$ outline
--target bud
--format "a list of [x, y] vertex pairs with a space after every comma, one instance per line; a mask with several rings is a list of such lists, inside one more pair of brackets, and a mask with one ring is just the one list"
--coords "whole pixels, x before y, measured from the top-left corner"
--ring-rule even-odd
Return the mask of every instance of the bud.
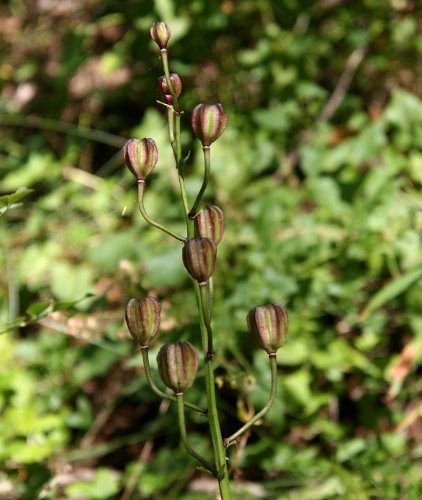
[[128, 329], [132, 337], [142, 346], [149, 346], [156, 335], [160, 324], [160, 316], [161, 308], [159, 303], [154, 297], [146, 297], [138, 300], [134, 298], [130, 299], [125, 310], [125, 318]]
[[170, 94], [163, 94], [163, 98], [164, 102], [170, 106], [173, 106], [174, 102], [173, 96]]
[[160, 49], [166, 49], [169, 40], [171, 35], [171, 31], [165, 22], [155, 21], [150, 29], [150, 35], [152, 39], [156, 42]]
[[160, 349], [157, 355], [157, 363], [160, 376], [165, 385], [176, 393], [182, 393], [192, 385], [194, 381], [198, 367], [198, 353], [189, 342], [178, 342], [163, 345]]
[[288, 314], [285, 308], [277, 303], [264, 306], [257, 306], [250, 310], [247, 316], [247, 324], [250, 333], [260, 348], [264, 349], [269, 354], [274, 354], [283, 345], [287, 337], [288, 329]]
[[127, 166], [137, 179], [138, 180], [144, 180], [154, 169], [158, 160], [158, 152], [156, 144], [153, 139], [147, 138], [141, 139], [130, 139], [125, 143], [123, 153], [124, 151], [124, 159]]
[[199, 235], [204, 238], [208, 238], [213, 240], [218, 245], [223, 237], [224, 229], [224, 216], [223, 212], [219, 207], [215, 206], [205, 206], [199, 213], [195, 218], [196, 228]]
[[217, 250], [216, 243], [212, 240], [208, 238], [196, 237], [198, 238], [186, 239], [182, 252], [182, 256], [184, 265], [191, 277], [198, 281], [200, 284], [205, 283], [214, 272], [215, 268]]
[[[170, 73], [170, 82], [175, 95], [178, 97], [180, 96], [182, 89], [182, 83], [181, 79], [179, 75], [175, 73]], [[167, 95], [171, 94], [169, 86], [167, 84], [166, 77], [163, 75], [158, 78], [158, 87], [162, 94]]]
[[193, 109], [191, 120], [192, 127], [196, 136], [201, 140], [203, 147], [208, 147], [221, 136], [227, 124], [228, 119], [226, 114], [224, 113], [223, 106], [219, 103], [211, 105], [199, 104]]

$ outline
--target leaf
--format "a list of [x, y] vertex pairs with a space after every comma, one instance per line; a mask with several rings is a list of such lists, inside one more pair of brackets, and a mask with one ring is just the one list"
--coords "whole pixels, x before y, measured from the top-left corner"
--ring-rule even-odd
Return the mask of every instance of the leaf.
[[358, 319], [363, 322], [367, 317], [371, 313], [396, 297], [405, 291], [417, 280], [422, 277], [422, 266], [409, 271], [403, 275], [393, 280], [374, 295], [364, 310], [360, 314]]
[[0, 326], [0, 334], [6, 333], [12, 331], [16, 328], [21, 328], [29, 325], [35, 323], [42, 318], [56, 311], [62, 311], [71, 309], [77, 304], [82, 301], [93, 296], [92, 292], [84, 295], [84, 296], [72, 301], [56, 302], [52, 301], [45, 303], [35, 303], [30, 305], [25, 312], [25, 315], [19, 317], [11, 321]]
[[19, 187], [14, 193], [7, 195], [0, 196], [0, 216], [2, 215], [10, 209], [20, 206], [18, 202], [34, 190], [23, 187]]
[[66, 495], [70, 498], [82, 498], [103, 499], [112, 497], [117, 494], [120, 488], [120, 476], [115, 470], [104, 468], [99, 468], [92, 479], [87, 481], [81, 481], [73, 483], [66, 488]]

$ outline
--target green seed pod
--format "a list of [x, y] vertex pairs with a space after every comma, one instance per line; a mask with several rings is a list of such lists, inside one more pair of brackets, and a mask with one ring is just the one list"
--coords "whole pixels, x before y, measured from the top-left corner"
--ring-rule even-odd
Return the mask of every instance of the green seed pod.
[[194, 108], [192, 113], [191, 122], [195, 135], [199, 138], [202, 143], [203, 147], [208, 147], [221, 136], [227, 124], [228, 119], [226, 114], [224, 113], [223, 106], [219, 103], [211, 105], [199, 104]]
[[194, 381], [198, 367], [198, 353], [189, 342], [178, 342], [163, 345], [160, 349], [157, 355], [157, 363], [160, 376], [165, 385], [176, 393], [182, 393], [192, 385]]
[[158, 160], [158, 152], [156, 144], [152, 138], [144, 138], [142, 139], [130, 139], [125, 143], [123, 151], [126, 165], [135, 176], [138, 181], [143, 181], [154, 169]]
[[219, 207], [215, 206], [205, 206], [197, 216], [196, 215], [195, 221], [197, 233], [202, 237], [207, 238], [214, 240], [217, 245], [219, 244], [223, 236], [224, 230], [224, 216], [223, 212]]
[[150, 34], [151, 38], [155, 41], [161, 50], [166, 48], [171, 35], [170, 29], [165, 22], [155, 21], [150, 29]]
[[215, 268], [217, 251], [216, 243], [211, 239], [207, 238], [197, 237], [198, 238], [186, 239], [182, 252], [183, 263], [190, 276], [201, 284], [207, 283], [207, 281], [214, 272]]
[[[176, 97], [179, 97], [182, 91], [182, 83], [181, 79], [179, 75], [175, 73], [170, 73], [170, 81], [174, 92]], [[166, 77], [163, 75], [158, 78], [158, 87], [163, 95], [169, 95], [171, 94], [169, 86], [167, 84]]]
[[288, 314], [285, 308], [277, 303], [263, 306], [257, 306], [251, 309], [247, 316], [247, 324], [250, 333], [260, 348], [264, 349], [269, 354], [274, 354], [283, 345], [286, 340], [288, 331]]
[[139, 299], [132, 298], [128, 303], [125, 310], [125, 318], [128, 329], [132, 337], [142, 346], [149, 346], [156, 335], [160, 324], [160, 319], [161, 307], [158, 301], [152, 297], [147, 297]]

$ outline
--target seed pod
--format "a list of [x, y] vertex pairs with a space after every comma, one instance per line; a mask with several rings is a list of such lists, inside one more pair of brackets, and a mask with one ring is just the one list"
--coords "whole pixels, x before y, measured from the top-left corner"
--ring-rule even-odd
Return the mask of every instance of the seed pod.
[[[170, 73], [170, 81], [175, 95], [178, 97], [180, 96], [182, 89], [182, 83], [181, 79], [179, 75], [175, 73]], [[166, 95], [171, 94], [169, 86], [167, 84], [166, 77], [163, 75], [158, 78], [158, 87], [162, 94]]]
[[263, 306], [257, 306], [251, 309], [247, 316], [247, 324], [250, 333], [260, 348], [264, 349], [269, 354], [274, 354], [283, 345], [286, 340], [288, 331], [288, 314], [285, 308], [278, 304], [271, 304]]
[[128, 303], [125, 310], [125, 318], [128, 329], [132, 337], [142, 346], [149, 346], [156, 335], [159, 327], [160, 321], [161, 306], [155, 298], [151, 297], [147, 297], [139, 299], [132, 298]]
[[169, 40], [171, 35], [170, 29], [165, 22], [155, 21], [150, 29], [150, 35], [152, 39], [156, 42], [160, 49], [166, 49]]
[[214, 273], [216, 261], [217, 249], [216, 244], [212, 239], [206, 238], [198, 237], [196, 238], [187, 239], [182, 250], [182, 255], [184, 266], [190, 275], [201, 284], [206, 283], [210, 276]]
[[198, 367], [198, 353], [189, 342], [178, 342], [163, 345], [160, 349], [157, 355], [157, 363], [160, 376], [165, 385], [176, 393], [182, 393], [192, 385], [194, 381]]
[[226, 114], [224, 113], [223, 106], [219, 103], [211, 105], [199, 104], [194, 108], [192, 113], [191, 122], [195, 135], [199, 138], [202, 143], [203, 147], [208, 147], [221, 136], [227, 124], [228, 119]]
[[144, 138], [142, 139], [130, 139], [125, 143], [123, 151], [124, 153], [124, 159], [128, 168], [134, 174], [138, 181], [145, 179], [154, 169], [158, 160], [158, 152], [156, 144], [152, 138]]
[[205, 206], [197, 216], [196, 215], [195, 221], [197, 232], [200, 236], [204, 238], [208, 238], [214, 240], [217, 245], [219, 244], [223, 236], [224, 230], [224, 216], [223, 212], [219, 207], [215, 206]]
[[164, 102], [170, 106], [173, 106], [174, 102], [173, 96], [170, 94], [163, 94], [163, 98]]

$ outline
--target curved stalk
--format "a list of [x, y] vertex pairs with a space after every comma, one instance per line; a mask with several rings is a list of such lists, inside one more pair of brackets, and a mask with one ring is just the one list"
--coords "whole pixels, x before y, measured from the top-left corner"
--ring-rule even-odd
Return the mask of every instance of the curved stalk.
[[216, 466], [218, 473], [219, 488], [222, 500], [231, 500], [231, 496], [227, 463], [226, 452], [224, 446], [218, 417], [215, 387], [215, 380], [213, 364], [212, 337], [212, 329], [207, 317], [206, 306], [206, 288], [202, 287], [195, 281], [195, 286], [194, 286], [199, 313], [201, 336], [204, 355], [206, 390], [208, 409], [209, 424]]
[[277, 362], [275, 353], [270, 353], [269, 357], [271, 369], [271, 386], [269, 399], [267, 403], [263, 409], [259, 412], [248, 422], [243, 426], [236, 432], [227, 438], [224, 439], [224, 444], [226, 448], [242, 434], [248, 429], [257, 421], [263, 417], [270, 409], [275, 399], [277, 387]]
[[198, 208], [202, 200], [203, 195], [208, 185], [210, 174], [210, 146], [203, 146], [204, 160], [204, 173], [203, 182], [194, 204], [191, 209], [189, 214], [190, 218], [194, 218], [197, 214]]
[[179, 235], [171, 230], [160, 224], [151, 219], [147, 214], [145, 209], [143, 200], [145, 191], [145, 181], [138, 181], [138, 206], [141, 213], [144, 219], [151, 225], [157, 228], [171, 236], [179, 241], [184, 242], [185, 238]]
[[[164, 399], [172, 401], [177, 403], [177, 398], [162, 391], [157, 387], [152, 378], [152, 376], [149, 361], [149, 354], [148, 356], [149, 348], [147, 347], [141, 347], [142, 356], [143, 360], [144, 368], [147, 380], [152, 390], [159, 396]], [[208, 415], [208, 411], [195, 405], [188, 402], [184, 402], [184, 406], [189, 409], [194, 411], [201, 415], [206, 416]]]
[[187, 433], [186, 428], [185, 421], [184, 406], [185, 406], [183, 393], [176, 394], [178, 410], [178, 418], [180, 434], [184, 445], [188, 453], [197, 460], [210, 472], [216, 477], [216, 471], [215, 467], [211, 464], [199, 454], [193, 450], [188, 441]]

